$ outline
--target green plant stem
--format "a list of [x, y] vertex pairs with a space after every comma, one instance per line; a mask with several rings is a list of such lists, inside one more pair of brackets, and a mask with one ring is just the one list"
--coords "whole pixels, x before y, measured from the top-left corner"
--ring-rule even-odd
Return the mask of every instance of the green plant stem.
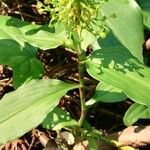
[[78, 127], [81, 127], [83, 122], [86, 115], [86, 111], [85, 98], [85, 94], [84, 79], [85, 63], [86, 57], [85, 52], [81, 47], [81, 35], [82, 29], [79, 22], [77, 23], [79, 23], [76, 28], [76, 32], [78, 37], [78, 42], [77, 46], [78, 56], [78, 67], [79, 79], [80, 89], [79, 87], [79, 92], [81, 107], [81, 113], [80, 117], [78, 121]]
[[86, 59], [85, 54], [85, 53], [83, 50], [82, 53], [78, 55], [78, 62], [79, 60], [78, 65], [79, 80], [79, 82], [80, 86], [79, 91], [81, 106], [81, 114], [80, 118], [78, 122], [79, 127], [81, 127], [84, 119], [86, 115], [86, 111], [85, 98], [85, 92], [84, 81], [84, 77], [85, 63], [85, 57]]

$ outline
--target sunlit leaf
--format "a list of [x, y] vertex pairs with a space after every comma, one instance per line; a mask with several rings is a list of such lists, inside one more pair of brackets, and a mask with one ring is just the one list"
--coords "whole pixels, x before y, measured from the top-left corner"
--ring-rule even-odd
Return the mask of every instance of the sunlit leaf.
[[64, 29], [63, 25], [56, 25], [53, 30], [47, 25], [43, 26], [41, 25], [37, 25], [19, 20], [12, 17], [4, 16], [0, 15], [0, 31], [1, 29], [0, 35], [0, 39], [9, 39], [13, 40], [17, 42], [23, 47], [25, 46], [25, 42], [26, 42], [34, 46], [42, 49], [46, 49], [55, 48], [59, 46], [60, 45], [62, 45], [66, 37], [65, 27]]
[[44, 29], [46, 29], [46, 30], [45, 30], [41, 28], [40, 30], [33, 34], [25, 34], [24, 38], [32, 45], [36, 47], [38, 47], [44, 50], [56, 48], [61, 45], [63, 45], [65, 41], [67, 38], [65, 27], [61, 24], [56, 24], [54, 27], [54, 32], [46, 31], [47, 30], [48, 30], [48, 27]]
[[76, 125], [77, 125], [77, 121], [73, 120], [70, 115], [69, 112], [63, 110], [57, 107], [52, 111], [50, 112], [44, 120], [42, 124], [43, 127], [47, 129], [59, 130], [65, 127], [70, 127]]
[[36, 58], [37, 56], [37, 49], [33, 47], [26, 43], [24, 47], [23, 47], [16, 42], [12, 40], [4, 39], [6, 40], [0, 40], [0, 64], [4, 64], [9, 66], [12, 67], [13, 71], [13, 83], [14, 87], [18, 87], [22, 84], [29, 78], [38, 79], [42, 77], [44, 70], [44, 68], [41, 62]]
[[150, 107], [147, 107], [147, 106], [136, 103], [135, 103], [132, 105], [131, 106], [125, 114], [124, 119], [123, 118], [125, 125], [129, 126], [136, 122], [138, 119], [150, 119]]
[[95, 93], [92, 98], [88, 101], [87, 100], [86, 105], [92, 105], [97, 102], [105, 102], [109, 103], [122, 101], [126, 99], [128, 97], [122, 92], [123, 91], [113, 86], [107, 84], [103, 82], [102, 82], [98, 84], [96, 88]]
[[54, 109], [58, 104], [61, 97], [64, 96], [67, 91], [77, 87], [77, 85], [70, 84], [54, 79], [49, 80], [43, 79], [41, 80], [34, 80], [27, 83], [21, 86], [15, 91], [5, 95], [0, 102], [0, 145], [4, 144], [7, 142], [17, 138], [21, 136], [32, 129], [38, 126], [44, 120], [48, 113]]
[[146, 11], [143, 10], [143, 21], [146, 28], [146, 29], [150, 30], [150, 10], [148, 11], [144, 10]]
[[87, 70], [90, 75], [94, 78], [100, 81], [102, 81], [117, 88], [121, 90], [130, 98], [136, 102], [145, 105], [150, 106], [150, 102], [149, 104], [150, 98], [149, 94], [150, 88], [150, 69], [145, 66], [141, 63], [134, 57], [131, 54], [128, 50], [121, 47], [109, 47], [111, 48], [107, 48], [99, 50], [94, 51], [87, 61]]
[[86, 30], [83, 30], [81, 36], [81, 38], [84, 40], [81, 41], [81, 45], [82, 49], [86, 50], [89, 45], [93, 44], [96, 40], [96, 38], [93, 34]]
[[142, 45], [144, 41], [143, 27], [143, 23], [142, 12], [140, 8], [137, 3], [133, 0], [110, 0], [104, 4], [102, 8], [102, 11], [107, 18], [106, 17], [106, 22], [108, 26], [113, 32], [115, 35], [126, 48], [130, 50], [130, 52], [142, 62]]

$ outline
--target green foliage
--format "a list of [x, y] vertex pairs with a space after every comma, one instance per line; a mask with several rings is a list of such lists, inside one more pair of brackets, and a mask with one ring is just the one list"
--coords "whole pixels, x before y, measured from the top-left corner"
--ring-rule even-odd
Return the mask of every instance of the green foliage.
[[49, 112], [49, 113], [45, 119], [44, 120], [42, 124], [43, 127], [47, 129], [58, 130], [63, 129], [61, 128], [69, 127], [77, 125], [77, 121], [73, 120], [70, 115], [69, 112], [63, 110], [58, 107], [55, 107], [53, 111]]
[[145, 11], [147, 10], [143, 10], [143, 20], [146, 30], [147, 28], [150, 32], [150, 10]]
[[101, 12], [100, 10], [99, 12], [101, 5], [107, 0], [96, 1], [98, 0], [89, 0], [91, 1], [84, 0], [80, 1], [76, 0], [63, 0], [59, 1], [54, 0], [50, 1], [44, 1], [44, 3], [40, 2], [39, 0], [37, 3], [37, 9], [41, 14], [45, 11], [46, 11], [50, 12], [51, 16], [51, 24], [58, 22], [62, 22], [66, 27], [66, 28], [70, 33], [73, 32], [78, 32], [77, 29], [77, 28], [80, 30], [79, 28], [85, 29], [92, 33], [96, 35], [102, 36], [102, 37], [106, 35], [107, 29], [107, 28], [104, 23], [105, 18]]
[[[128, 50], [122, 47], [109, 47], [111, 48], [106, 48], [99, 50], [94, 51], [90, 57], [88, 58], [87, 65], [87, 70], [90, 75], [96, 79], [104, 82], [120, 89], [130, 98], [136, 102], [147, 106], [150, 106], [150, 102], [149, 104], [150, 99], [149, 95], [150, 85], [149, 86], [150, 78], [150, 69], [146, 67], [141, 63], [134, 57], [131, 54]], [[143, 89], [145, 90], [140, 90]]]
[[16, 41], [8, 39], [2, 39], [4, 40], [0, 40], [0, 64], [4, 64], [9, 66], [12, 67], [13, 71], [13, 84], [15, 88], [19, 87], [22, 84], [29, 78], [38, 79], [42, 77], [44, 70], [42, 63], [36, 58], [37, 52], [37, 48], [35, 48], [29, 45], [28, 43], [23, 47], [16, 42]]
[[143, 22], [145, 26], [146, 29], [150, 30], [150, 4], [149, 0], [137, 0], [137, 2], [142, 9], [143, 11]]
[[105, 39], [98, 38], [98, 40], [97, 41], [101, 48], [111, 47], [118, 46], [122, 46], [122, 45], [114, 35], [111, 31]]
[[97, 85], [95, 93], [92, 98], [88, 101], [86, 103], [87, 107], [88, 105], [92, 105], [97, 102], [106, 102], [110, 103], [122, 101], [126, 99], [127, 98], [125, 94], [119, 89], [115, 87], [110, 85], [111, 84], [107, 84], [103, 82], [102, 82]]
[[36, 59], [38, 47], [44, 49], [55, 48], [62, 44], [65, 39], [65, 33], [64, 26], [60, 24], [61, 25], [55, 25], [54, 29], [55, 33], [49, 32], [52, 30], [48, 26], [44, 26], [34, 25], [30, 23], [24, 22], [20, 20], [11, 17], [5, 16], [0, 16], [0, 31], [1, 29], [0, 36], [0, 64], [5, 64], [13, 68], [13, 84], [16, 88], [20, 86], [22, 84], [29, 78], [38, 79], [42, 77], [44, 71], [42, 63], [37, 59]]
[[142, 45], [144, 41], [143, 29], [142, 12], [140, 8], [134, 0], [110, 0], [102, 6], [102, 11], [106, 16], [107, 17], [106, 22], [109, 27], [113, 32], [118, 39], [126, 48], [130, 50], [130, 52], [142, 62]]
[[[41, 122], [44, 128], [59, 130], [66, 127], [71, 127], [70, 129], [76, 130], [77, 137], [81, 138], [77, 131], [81, 134], [82, 129], [81, 127], [86, 115], [87, 106], [92, 105], [97, 102], [108, 102], [110, 103], [125, 100], [127, 96], [136, 103], [131, 106], [124, 117], [124, 121], [126, 125], [131, 125], [140, 118], [149, 118], [150, 99], [149, 95], [150, 87], [150, 69], [143, 64], [142, 51], [142, 45], [144, 40], [143, 26], [149, 27], [149, 8], [145, 4], [149, 1], [138, 1], [139, 5], [133, 0], [104, 0], [100, 1], [94, 0], [86, 0], [82, 1], [74, 0], [63, 0], [59, 1], [55, 0], [45, 0], [44, 3], [38, 2], [37, 7], [40, 13], [47, 11], [51, 13], [51, 22], [47, 25], [36, 25], [19, 20], [12, 17], [4, 16], [0, 16], [0, 64], [5, 64], [13, 68], [13, 84], [17, 89], [13, 92], [6, 94], [0, 102], [0, 145], [21, 136], [33, 128], [37, 127]], [[44, 70], [42, 64], [37, 58], [38, 47], [43, 50], [58, 48], [58, 46], [62, 46], [77, 54], [78, 58], [78, 63], [79, 85], [66, 83], [55, 79], [45, 80], [31, 80], [42, 78]], [[79, 92], [81, 104], [81, 115], [78, 121], [71, 118], [71, 116], [57, 106], [61, 97], [65, 95], [67, 91], [79, 87]], [[97, 87], [94, 96], [85, 104], [85, 95], [84, 72], [85, 68], [88, 72], [90, 76], [102, 82]], [[96, 139], [103, 139], [101, 135], [90, 128], [88, 132], [85, 136], [89, 141], [89, 145], [91, 149], [97, 149]], [[99, 36], [102, 38], [97, 40], [100, 49], [94, 49], [92, 54], [86, 58], [85, 51], [89, 44], [93, 44]], [[106, 25], [110, 28], [110, 32], [107, 38], [103, 39], [109, 31]], [[111, 141], [103, 138], [104, 142], [111, 143]], [[143, 22], [142, 14], [145, 18]], [[143, 14], [141, 9], [143, 9]]]
[[15, 91], [5, 95], [0, 102], [0, 145], [21, 136], [32, 129], [38, 126], [42, 122], [49, 112], [53, 110], [58, 104], [61, 97], [69, 90], [73, 89], [77, 87], [77, 85], [69, 84], [63, 82], [55, 79], [52, 79], [48, 80], [44, 79], [42, 80], [33, 80], [21, 86], [16, 90]]
[[89, 146], [89, 150], [95, 150], [99, 149], [99, 145], [97, 143], [97, 139], [95, 139], [92, 137], [87, 137], [87, 139], [89, 143], [88, 148]]
[[52, 27], [51, 28], [47, 25], [41, 26], [43, 25], [37, 25], [19, 20], [11, 17], [5, 16], [0, 15], [0, 28], [1, 30], [0, 35], [0, 39], [7, 39], [16, 41], [20, 45], [25, 48], [25, 44], [28, 43], [34, 46], [45, 50], [46, 49], [50, 49], [55, 48], [63, 44], [66, 37], [65, 28], [62, 24], [56, 24]]
[[143, 105], [136, 103], [134, 103], [128, 110], [125, 115], [124, 117], [124, 121], [125, 125], [130, 126], [134, 123], [139, 119], [150, 119], [150, 107], [145, 106], [147, 105]]
[[150, 4], [149, 0], [137, 0], [137, 2], [142, 9], [146, 9], [146, 10], [150, 9]]
[[[32, 45], [36, 47], [38, 47], [44, 50], [56, 48], [61, 45], [65, 45], [64, 44], [67, 38], [66, 31], [66, 30], [63, 24], [59, 23], [60, 24], [55, 24], [55, 25], [52, 29], [48, 27], [44, 26], [46, 27], [42, 29], [42, 26], [38, 29], [36, 33], [28, 34], [32, 31], [28, 31], [25, 36], [24, 36], [27, 41], [28, 42]], [[53, 32], [50, 30], [54, 30], [54, 32]], [[33, 28], [34, 30], [34, 27]]]

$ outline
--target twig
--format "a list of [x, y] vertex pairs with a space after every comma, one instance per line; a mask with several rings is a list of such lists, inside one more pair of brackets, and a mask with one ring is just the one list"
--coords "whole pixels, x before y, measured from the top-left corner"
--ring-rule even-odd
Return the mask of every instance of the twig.
[[20, 7], [20, 5], [17, 6], [17, 7], [20, 13], [20, 16], [22, 20], [23, 22], [24, 20]]
[[29, 146], [28, 150], [32, 150], [31, 149], [33, 145], [35, 140], [35, 136], [33, 136], [32, 139], [31, 144]]

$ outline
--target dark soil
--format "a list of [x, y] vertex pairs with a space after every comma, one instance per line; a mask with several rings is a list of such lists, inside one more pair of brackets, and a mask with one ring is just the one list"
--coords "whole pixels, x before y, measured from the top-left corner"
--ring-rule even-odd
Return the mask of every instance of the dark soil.
[[[53, 50], [44, 51], [40, 50], [37, 57], [43, 62], [45, 69], [45, 74], [44, 78], [57, 78], [66, 81], [78, 82], [77, 63], [77, 57], [76, 55], [66, 51], [64, 48], [60, 47]], [[125, 112], [129, 107], [132, 103], [129, 99], [123, 102], [110, 104], [102, 103], [97, 104], [90, 108], [87, 115], [87, 118], [90, 124], [97, 129], [101, 130], [105, 135], [119, 131], [125, 128], [122, 119]], [[26, 21], [34, 22], [37, 24], [45, 24], [49, 22], [49, 16], [48, 12], [43, 15], [39, 15], [36, 9], [36, 0], [16, 0], [12, 1], [8, 0], [5, 0], [3, 4], [0, 1], [0, 14], [12, 16]], [[55, 146], [59, 143], [56, 142], [56, 132], [43, 129], [40, 125], [38, 128], [26, 134], [19, 139], [11, 143], [7, 144], [3, 150], [11, 150], [13, 146], [17, 146], [17, 150], [41, 150], [45, 147], [43, 147], [39, 138], [38, 132], [42, 132], [46, 136], [51, 139], [51, 143]], [[68, 93], [68, 97], [63, 97], [60, 102], [59, 106], [64, 108], [69, 111], [73, 118], [78, 119], [80, 115], [80, 104], [78, 91], [75, 90]], [[13, 73], [11, 69], [7, 66], [0, 66], [0, 83], [2, 83], [0, 90], [0, 99], [7, 93], [14, 90], [13, 85], [11, 84]], [[88, 100], [93, 95], [95, 88], [98, 82], [90, 77], [85, 72], [85, 84], [89, 87], [86, 91], [86, 99]], [[150, 66], [150, 55], [149, 51], [144, 48], [143, 55], [148, 58], [147, 65]], [[137, 124], [148, 125], [150, 124], [150, 121], [146, 120], [139, 120]], [[147, 31], [145, 31], [145, 37], [146, 39], [150, 37], [150, 33]], [[150, 147], [141, 148], [141, 150], [149, 150], [150, 148]], [[91, 52], [87, 49], [87, 55]]]

